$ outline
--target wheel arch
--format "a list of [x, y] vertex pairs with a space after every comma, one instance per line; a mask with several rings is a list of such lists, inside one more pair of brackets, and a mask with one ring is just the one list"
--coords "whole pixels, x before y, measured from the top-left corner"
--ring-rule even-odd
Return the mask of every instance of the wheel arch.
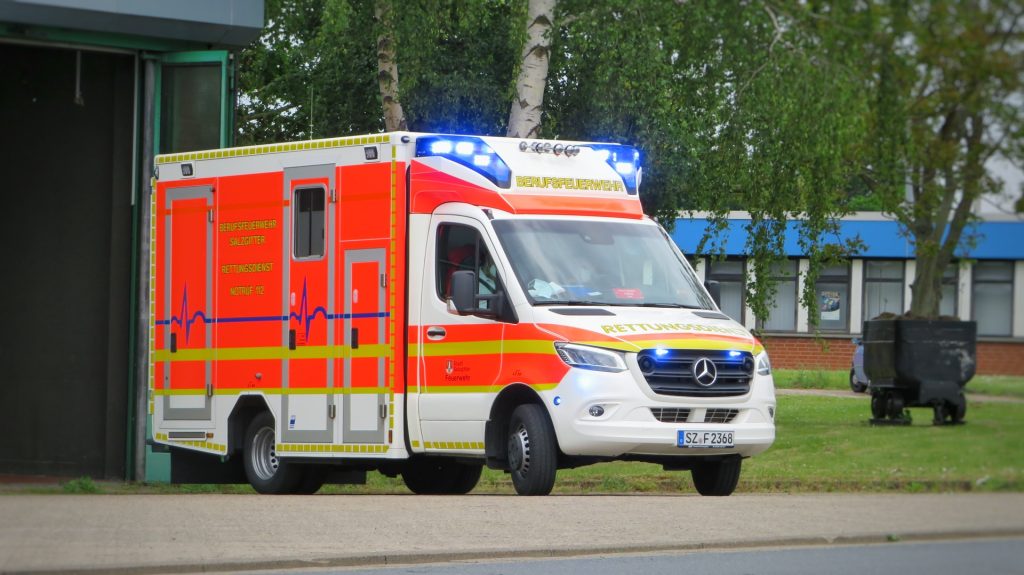
[[246, 430], [249, 424], [256, 416], [265, 411], [270, 413], [276, 422], [276, 416], [263, 394], [240, 395], [228, 418], [228, 454], [240, 453], [243, 449]]
[[509, 425], [512, 414], [516, 407], [525, 404], [535, 404], [541, 406], [547, 414], [547, 409], [543, 400], [536, 390], [523, 383], [513, 383], [502, 389], [495, 398], [490, 411], [488, 420], [485, 425], [485, 453], [488, 468], [507, 470], [507, 445], [505, 439], [505, 432]]

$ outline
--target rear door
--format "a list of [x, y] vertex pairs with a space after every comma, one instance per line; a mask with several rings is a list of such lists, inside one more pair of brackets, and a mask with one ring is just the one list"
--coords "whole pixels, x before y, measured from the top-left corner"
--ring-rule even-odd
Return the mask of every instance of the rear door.
[[169, 317], [163, 325], [166, 353], [163, 367], [162, 396], [163, 420], [186, 420], [190, 427], [212, 427], [211, 399], [214, 391], [213, 362], [214, 358], [213, 321], [215, 290], [213, 268], [215, 260], [213, 231], [214, 223], [214, 201], [212, 185], [167, 189], [165, 196], [165, 205], [162, 211], [164, 240], [164, 309]]

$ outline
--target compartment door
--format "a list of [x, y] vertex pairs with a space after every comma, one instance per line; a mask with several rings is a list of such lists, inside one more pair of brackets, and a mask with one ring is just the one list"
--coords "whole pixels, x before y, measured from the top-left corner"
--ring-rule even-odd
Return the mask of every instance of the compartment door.
[[343, 333], [348, 352], [344, 361], [344, 383], [343, 438], [345, 443], [385, 443], [385, 425], [388, 415], [386, 411], [385, 364], [388, 352], [386, 337], [386, 284], [382, 277], [385, 272], [385, 249], [351, 249], [345, 251], [345, 281], [344, 292], [346, 296]]
[[214, 295], [213, 188], [208, 185], [167, 190], [164, 228], [165, 262], [164, 309], [169, 311], [170, 320], [163, 327], [169, 353], [163, 368], [163, 420], [187, 420], [195, 423], [206, 422], [212, 425], [211, 403], [214, 387], [212, 364], [214, 359], [213, 325]]
[[284, 266], [284, 314], [288, 319], [283, 328], [283, 345], [287, 349], [286, 358], [282, 363], [282, 404], [281, 441], [288, 443], [328, 443], [333, 441], [334, 393], [334, 357], [339, 354], [335, 346], [333, 325], [335, 314], [335, 265], [334, 250], [335, 224], [332, 210], [328, 209], [335, 187], [335, 166], [331, 164], [286, 168], [284, 182], [286, 224], [283, 261], [288, 263]]

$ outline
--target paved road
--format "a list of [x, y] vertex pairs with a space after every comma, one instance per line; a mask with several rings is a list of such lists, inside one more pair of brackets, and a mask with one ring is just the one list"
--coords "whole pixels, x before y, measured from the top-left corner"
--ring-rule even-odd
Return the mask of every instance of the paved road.
[[904, 541], [984, 535], [1024, 536], [1024, 494], [952, 494], [884, 495], [735, 495], [724, 499], [694, 496], [557, 496], [530, 498], [511, 496], [394, 496], [118, 495], [0, 495], [0, 572], [93, 570], [155, 573], [264, 568], [301, 568], [519, 557], [554, 557], [577, 554], [671, 551], [787, 545], [882, 542], [893, 536]]
[[1010, 575], [1024, 573], [1021, 550], [1024, 539], [1001, 539], [997, 540], [951, 541], [920, 543], [893, 543], [836, 547], [810, 547], [722, 552], [700, 552], [608, 555], [552, 559], [517, 560], [509, 559], [454, 562], [439, 564], [409, 565], [367, 569], [355, 568], [244, 572], [248, 575], [532, 575], [540, 573], [557, 573], [561, 575], [620, 575], [624, 574], [675, 575], [682, 573], [713, 573], [717, 575], [818, 575], [918, 574], [937, 575]]

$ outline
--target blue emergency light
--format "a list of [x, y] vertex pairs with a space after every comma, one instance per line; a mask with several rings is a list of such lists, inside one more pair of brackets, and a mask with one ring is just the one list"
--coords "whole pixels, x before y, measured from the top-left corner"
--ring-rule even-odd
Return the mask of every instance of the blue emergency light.
[[500, 188], [507, 189], [511, 187], [511, 171], [502, 158], [488, 145], [481, 138], [469, 136], [426, 136], [416, 139], [416, 157], [442, 157], [466, 167], [478, 173]]
[[639, 182], [639, 175], [640, 153], [635, 147], [620, 145], [590, 145], [589, 147], [596, 152], [622, 177], [624, 186], [629, 194], [636, 195]]

